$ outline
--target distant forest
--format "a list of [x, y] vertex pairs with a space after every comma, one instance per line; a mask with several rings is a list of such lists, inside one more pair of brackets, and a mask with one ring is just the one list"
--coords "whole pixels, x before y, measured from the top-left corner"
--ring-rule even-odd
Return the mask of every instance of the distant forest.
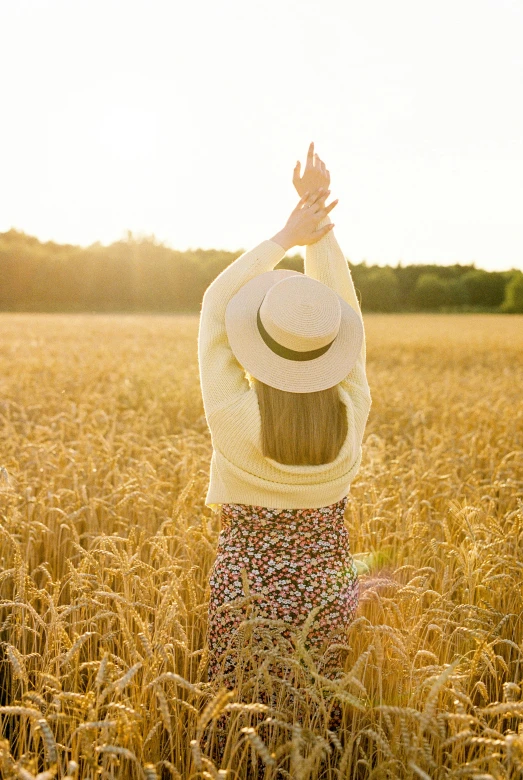
[[[129, 231], [126, 239], [107, 246], [96, 243], [86, 248], [41, 241], [22, 232], [12, 229], [0, 235], [0, 311], [53, 312], [199, 312], [204, 290], [217, 275], [245, 250], [235, 252], [197, 249], [183, 252], [171, 249], [160, 243], [154, 237], [136, 238]], [[348, 261], [363, 311], [388, 312], [436, 311], [445, 312], [523, 312], [523, 273], [516, 269], [500, 272], [488, 272], [471, 265], [422, 265], [372, 266], [365, 263], [353, 264]], [[298, 254], [287, 256], [277, 267], [303, 271], [303, 259]]]

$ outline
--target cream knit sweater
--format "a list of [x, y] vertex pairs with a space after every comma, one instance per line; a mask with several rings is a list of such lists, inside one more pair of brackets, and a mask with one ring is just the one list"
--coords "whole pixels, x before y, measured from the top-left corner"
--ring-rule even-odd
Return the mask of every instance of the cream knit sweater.
[[[202, 304], [198, 341], [200, 381], [206, 419], [210, 430], [213, 448], [206, 505], [215, 508], [224, 503], [246, 504], [274, 508], [318, 508], [338, 502], [348, 493], [350, 484], [358, 472], [361, 459], [361, 444], [371, 404], [371, 397], [365, 370], [366, 351], [365, 338], [357, 362], [346, 378], [338, 384], [339, 394], [347, 410], [348, 434], [337, 456], [331, 463], [311, 466], [285, 465], [264, 456], [261, 450], [261, 421], [256, 391], [230, 349], [225, 326], [225, 311], [229, 300], [245, 283], [257, 275], [272, 270], [285, 255], [285, 250], [273, 240], [265, 240], [253, 249], [242, 254], [217, 277], [206, 290]], [[347, 262], [332, 230], [314, 244], [305, 248], [305, 273], [332, 288], [362, 316]], [[319, 223], [319, 227], [332, 222], [328, 215]]]

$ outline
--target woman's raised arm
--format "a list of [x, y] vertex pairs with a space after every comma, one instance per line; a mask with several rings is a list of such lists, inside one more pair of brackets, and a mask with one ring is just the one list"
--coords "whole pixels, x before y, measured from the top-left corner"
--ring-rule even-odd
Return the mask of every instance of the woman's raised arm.
[[[317, 242], [306, 247], [305, 256], [305, 273], [330, 287], [355, 309], [358, 314], [362, 317], [360, 306], [348, 264], [335, 236], [334, 230], [330, 230]], [[361, 350], [355, 365], [341, 385], [348, 391], [357, 407], [358, 415], [364, 427], [363, 417], [366, 421], [371, 402], [370, 391], [366, 375], [366, 342], [364, 334]], [[330, 176], [323, 163], [317, 155], [311, 158], [311, 145], [309, 149], [308, 164], [304, 172], [303, 181], [307, 182], [307, 170], [311, 168], [310, 160], [314, 158], [314, 164], [315, 173], [309, 174], [318, 177], [323, 172], [324, 181], [330, 181]], [[318, 224], [318, 230], [332, 223], [328, 213]], [[296, 186], [296, 172], [293, 180]]]
[[253, 249], [245, 252], [218, 275], [207, 289], [203, 297], [200, 319], [198, 339], [198, 356], [201, 390], [207, 422], [212, 412], [231, 400], [235, 395], [247, 391], [249, 387], [244, 370], [237, 361], [230, 347], [225, 326], [225, 312], [229, 301], [247, 281], [261, 273], [272, 270], [284, 256], [286, 250], [272, 239], [264, 241]]

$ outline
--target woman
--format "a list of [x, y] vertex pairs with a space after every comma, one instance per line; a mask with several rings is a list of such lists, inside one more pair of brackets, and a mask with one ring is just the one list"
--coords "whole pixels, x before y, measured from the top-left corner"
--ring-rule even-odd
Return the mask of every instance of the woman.
[[[358, 606], [358, 580], [343, 519], [349, 486], [360, 468], [362, 438], [372, 401], [365, 371], [365, 340], [361, 313], [348, 265], [334, 235], [329, 214], [338, 201], [325, 206], [331, 176], [311, 144], [302, 178], [298, 161], [292, 180], [301, 198], [283, 229], [234, 261], [211, 283], [203, 298], [198, 343], [200, 378], [205, 413], [212, 439], [213, 450], [206, 506], [221, 507], [221, 530], [217, 557], [210, 578], [211, 595], [209, 607], [209, 680], [219, 675], [233, 687], [239, 625], [248, 613], [245, 596], [253, 596], [258, 617], [280, 621], [282, 637], [291, 639], [315, 606], [319, 608], [307, 637], [306, 648], [317, 653], [323, 675], [340, 673], [337, 652], [328, 653], [329, 646], [344, 641], [345, 630]], [[272, 269], [295, 245], [306, 246], [305, 273]]]

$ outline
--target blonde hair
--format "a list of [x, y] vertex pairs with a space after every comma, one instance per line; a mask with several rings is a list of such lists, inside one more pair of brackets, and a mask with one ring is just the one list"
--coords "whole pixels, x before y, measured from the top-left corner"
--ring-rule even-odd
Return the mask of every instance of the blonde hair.
[[339, 396], [337, 386], [316, 392], [298, 393], [279, 390], [254, 379], [253, 383], [256, 388], [261, 418], [262, 440], [262, 449], [263, 455], [284, 464], [291, 465], [318, 465], [331, 462], [335, 459], [346, 437], [348, 428], [345, 406]]

